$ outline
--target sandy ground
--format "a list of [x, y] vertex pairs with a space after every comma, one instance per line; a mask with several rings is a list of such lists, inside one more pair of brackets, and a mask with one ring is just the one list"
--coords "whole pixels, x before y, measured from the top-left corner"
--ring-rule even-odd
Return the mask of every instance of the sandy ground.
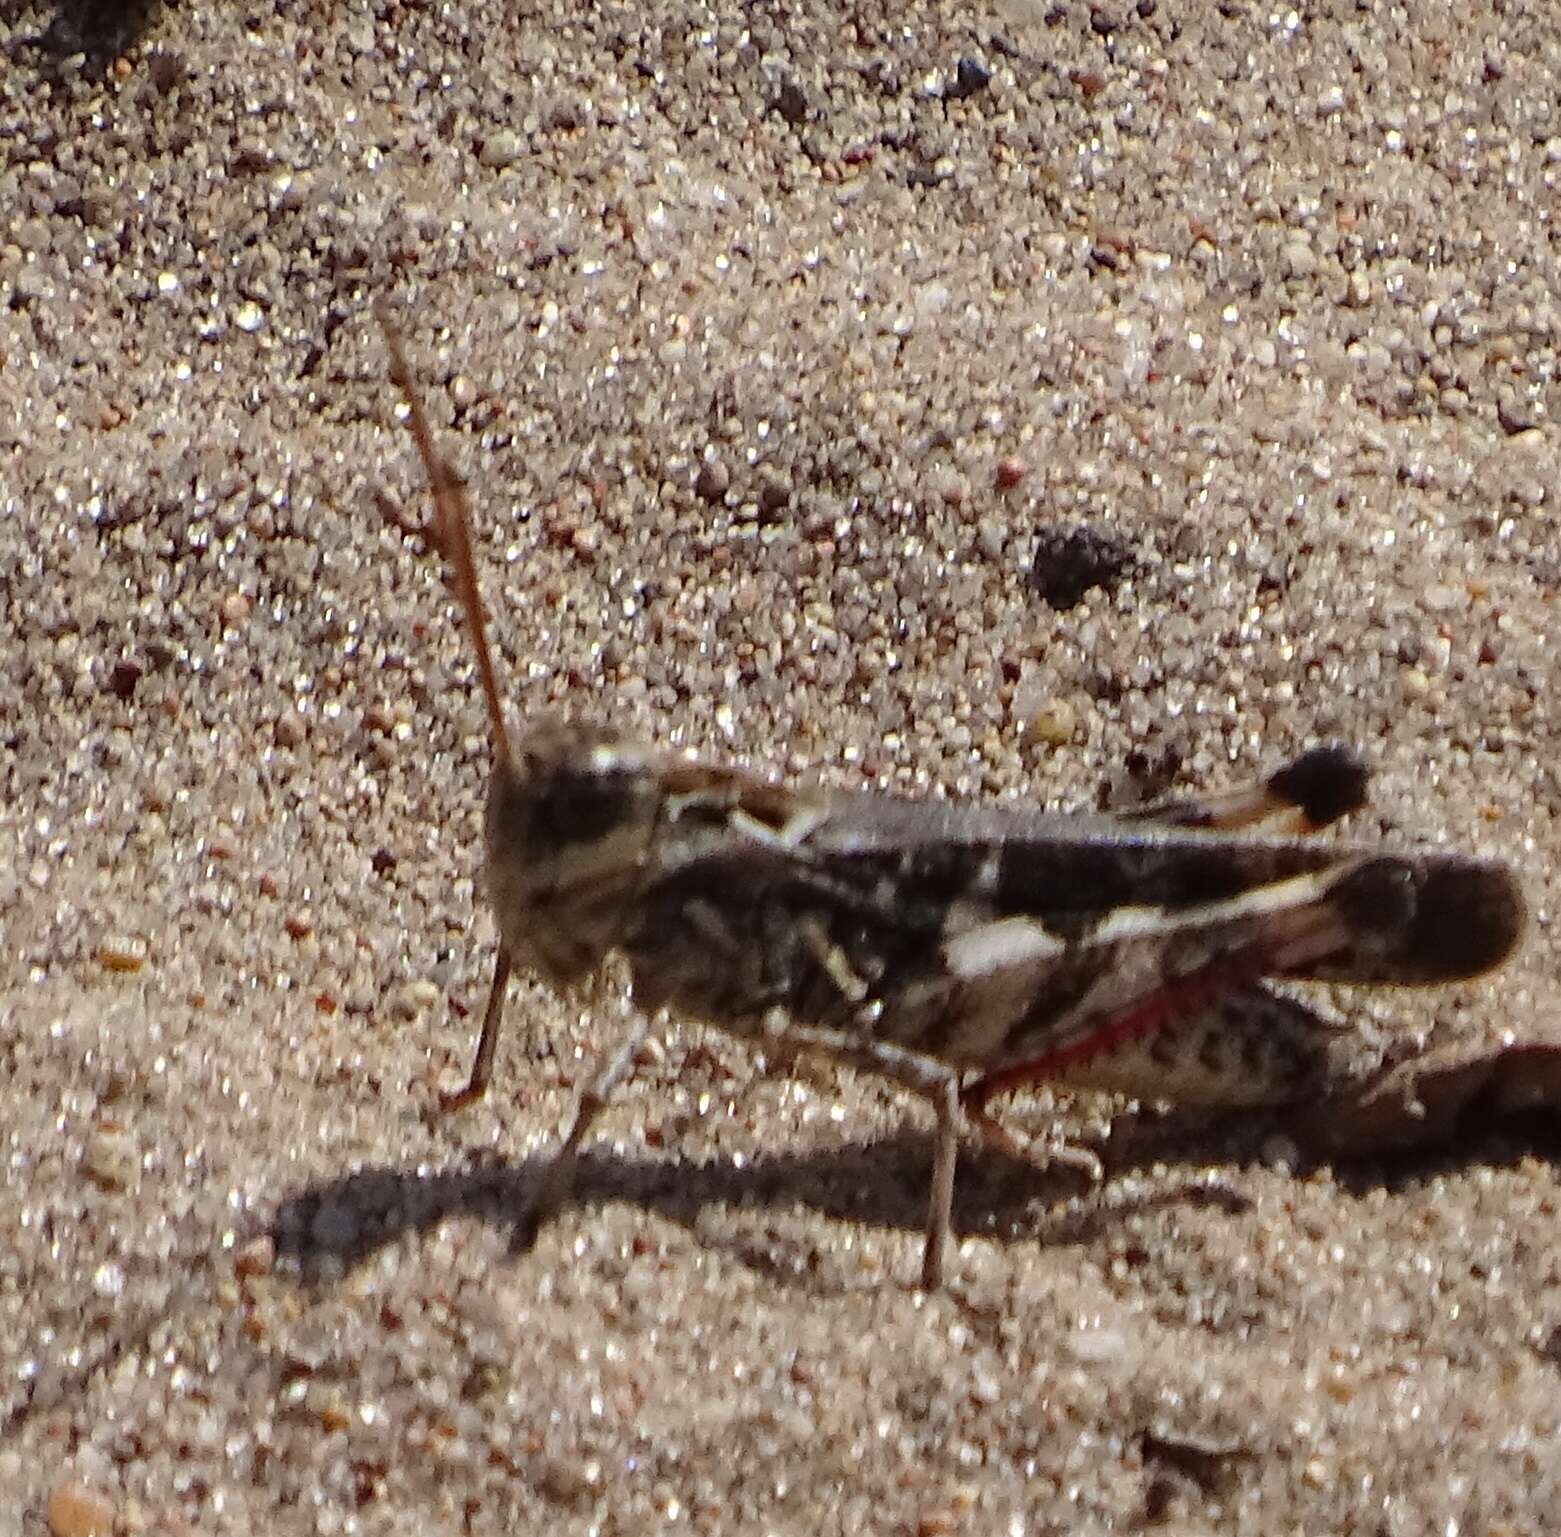
[[[60, 9], [23, 0], [0, 9], [0, 825], [0, 1492], [0, 1532], [477, 1533], [1540, 1532], [1561, 1499], [1561, 1248], [1552, 1113], [1479, 1123], [1427, 1152], [1313, 1166], [1271, 1116], [1205, 1123], [1033, 1096], [1012, 1107], [1019, 1129], [1064, 1128], [1106, 1158], [1104, 1187], [971, 1153], [960, 1167], [960, 1252], [945, 1294], [917, 1293], [927, 1116], [884, 1086], [813, 1064], [781, 1077], [738, 1042], [671, 1026], [603, 1125], [575, 1199], [529, 1253], [510, 1253], [514, 1216], [592, 1061], [628, 1018], [618, 989], [565, 1004], [531, 983], [515, 988], [493, 1096], [457, 1119], [431, 1114], [433, 1090], [465, 1072], [493, 950], [476, 880], [486, 745], [466, 647], [433, 566], [380, 523], [373, 494], [421, 495], [369, 306], [396, 307], [445, 442], [474, 488], [480, 559], [515, 713], [604, 714], [660, 740], [826, 782], [1095, 807], [1101, 787], [1237, 785], [1320, 739], [1360, 745], [1378, 774], [1355, 835], [1481, 848], [1518, 868], [1533, 908], [1526, 950], [1488, 986], [1329, 998], [1364, 1061], [1556, 1039], [1557, 461], [1561, 15], [1551, 6], [1054, 4], [998, 14], [949, 6], [421, 3]], [[1060, 612], [1030, 582], [1037, 543], [1074, 523], [1134, 553], [1123, 580]]]

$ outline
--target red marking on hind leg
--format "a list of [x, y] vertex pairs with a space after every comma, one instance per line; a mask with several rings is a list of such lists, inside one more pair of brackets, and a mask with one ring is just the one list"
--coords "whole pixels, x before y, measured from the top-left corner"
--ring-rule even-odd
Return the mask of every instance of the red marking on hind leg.
[[1068, 1068], [1144, 1037], [1211, 1004], [1262, 976], [1272, 961], [1267, 949], [1222, 957], [1169, 982], [1119, 1012], [1106, 1017], [1096, 1029], [1058, 1049], [982, 1077], [962, 1091], [962, 1104], [979, 1112], [991, 1097], [1059, 1077]]

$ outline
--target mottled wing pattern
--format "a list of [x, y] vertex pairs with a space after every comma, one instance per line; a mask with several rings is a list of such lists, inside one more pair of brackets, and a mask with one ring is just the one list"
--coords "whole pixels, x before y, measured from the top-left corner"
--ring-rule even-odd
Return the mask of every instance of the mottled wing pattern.
[[[1145, 1079], [1163, 1073], [1167, 1094], [1198, 1060], [1206, 1097], [1244, 1103], [1276, 1095], [1250, 1079], [1291, 1074], [1282, 1062], [1242, 1061], [1260, 1050], [1232, 1040], [1222, 1056], [1216, 1041], [1241, 1009], [1244, 1039], [1272, 1025], [1292, 1045], [1299, 1015], [1253, 986], [1263, 976], [1363, 982], [1433, 982], [1486, 969], [1510, 946], [1522, 913], [1511, 879], [1502, 869], [1454, 855], [1399, 856], [1316, 842], [1233, 838], [1225, 833], [862, 797], [773, 800], [759, 816], [728, 806], [703, 843], [674, 811], [663, 824], [679, 857], [646, 869], [623, 936], [641, 998], [726, 1025], [782, 1007], [800, 1022], [860, 1033], [997, 1081], [1011, 1070], [1149, 1093]], [[714, 803], [700, 798], [683, 814], [712, 820]]]

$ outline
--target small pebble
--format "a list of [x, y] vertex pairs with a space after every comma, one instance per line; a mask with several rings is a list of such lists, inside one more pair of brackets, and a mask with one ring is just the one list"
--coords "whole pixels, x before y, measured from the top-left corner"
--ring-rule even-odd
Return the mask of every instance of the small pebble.
[[790, 125], [799, 126], [806, 120], [808, 109], [806, 95], [795, 82], [787, 80], [781, 86], [772, 104], [773, 109]]
[[968, 56], [959, 58], [956, 71], [956, 79], [944, 89], [945, 100], [960, 101], [975, 95], [986, 89], [992, 78], [991, 73], [980, 60]]
[[1031, 740], [1053, 746], [1064, 746], [1074, 739], [1078, 722], [1077, 711], [1068, 700], [1058, 699], [1040, 707], [1029, 715], [1024, 724], [1024, 735]]
[[995, 473], [995, 482], [999, 490], [1008, 490], [1018, 485], [1024, 478], [1026, 468], [1022, 460], [1012, 456], [1006, 456], [998, 462]]
[[760, 516], [767, 520], [773, 520], [790, 503], [791, 491], [789, 484], [782, 478], [767, 472], [762, 479], [759, 489], [757, 499]]
[[1133, 551], [1126, 542], [1082, 525], [1044, 528], [1037, 542], [1030, 573], [1030, 585], [1045, 602], [1059, 611], [1075, 607], [1092, 587], [1109, 590], [1135, 563]]
[[329, 1434], [343, 1432], [351, 1426], [352, 1418], [350, 1408], [341, 1390], [333, 1386], [321, 1385], [317, 1393], [311, 1394], [311, 1405], [323, 1429]]
[[239, 1247], [234, 1254], [234, 1272], [240, 1277], [247, 1278], [263, 1276], [269, 1273], [274, 1266], [275, 1256], [275, 1241], [268, 1235], [260, 1235]]
[[1283, 256], [1289, 275], [1296, 278], [1308, 278], [1314, 276], [1318, 268], [1318, 258], [1310, 243], [1298, 237], [1286, 244], [1283, 250]]
[[1358, 1389], [1356, 1381], [1351, 1377], [1343, 1375], [1336, 1375], [1325, 1380], [1324, 1389], [1330, 1398], [1341, 1404], [1347, 1404], [1353, 1401], [1357, 1394]]
[[107, 685], [108, 692], [123, 702], [129, 702], [143, 673], [140, 665], [128, 659], [121, 659], [111, 670]]
[[1100, 1364], [1121, 1360], [1127, 1352], [1127, 1342], [1121, 1331], [1111, 1328], [1079, 1328], [1067, 1336], [1065, 1346], [1069, 1354], [1081, 1363]]
[[113, 1529], [116, 1508], [113, 1500], [101, 1490], [73, 1481], [65, 1481], [55, 1486], [49, 1497], [47, 1509], [48, 1529], [52, 1537], [106, 1537]]
[[127, 1189], [135, 1182], [140, 1168], [139, 1148], [127, 1129], [117, 1126], [101, 1126], [93, 1129], [84, 1142], [81, 1164], [84, 1172], [104, 1190], [119, 1191]]
[[702, 465], [696, 478], [694, 488], [696, 495], [708, 503], [715, 503], [722, 500], [730, 486], [730, 474], [725, 465], [720, 459], [710, 459]]
[[126, 974], [136, 973], [143, 969], [147, 960], [147, 943], [142, 937], [115, 934], [106, 937], [99, 945], [99, 961], [105, 969], [111, 972]]
[[503, 169], [513, 164], [522, 157], [524, 147], [521, 139], [513, 131], [501, 129], [487, 138], [479, 154], [480, 163], [487, 169]]
[[436, 1006], [443, 995], [438, 986], [426, 978], [418, 978], [407, 982], [396, 992], [394, 1007], [398, 1015], [405, 1020], [413, 1019]]

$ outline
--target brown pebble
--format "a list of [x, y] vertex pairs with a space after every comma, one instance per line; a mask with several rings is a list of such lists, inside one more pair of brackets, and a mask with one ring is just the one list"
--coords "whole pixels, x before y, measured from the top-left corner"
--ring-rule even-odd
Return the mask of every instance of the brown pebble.
[[128, 1131], [117, 1123], [106, 1123], [93, 1129], [84, 1140], [81, 1158], [82, 1171], [104, 1191], [124, 1191], [136, 1182], [140, 1169], [140, 1150], [135, 1140]]
[[115, 1515], [115, 1503], [106, 1493], [91, 1486], [67, 1480], [55, 1486], [49, 1497], [47, 1509], [47, 1524], [52, 1537], [104, 1537], [112, 1531]]
[[286, 710], [278, 718], [274, 727], [274, 738], [278, 746], [285, 748], [296, 748], [304, 741], [306, 733], [304, 722], [298, 713], [292, 710]]
[[333, 1434], [346, 1431], [352, 1423], [352, 1417], [346, 1405], [338, 1399], [333, 1399], [320, 1406], [319, 1417], [322, 1428], [328, 1433]]
[[125, 703], [130, 700], [143, 673], [142, 666], [128, 659], [122, 659], [114, 665], [110, 673], [107, 685], [108, 692]]
[[790, 485], [783, 479], [771, 473], [766, 473], [759, 487], [757, 499], [758, 509], [761, 517], [767, 520], [773, 520], [789, 503], [791, 495]]
[[245, 1278], [262, 1276], [269, 1273], [275, 1262], [275, 1248], [273, 1240], [267, 1235], [260, 1235], [239, 1247], [234, 1254], [234, 1270], [237, 1275]]
[[1001, 490], [1008, 490], [1018, 485], [1025, 476], [1025, 467], [1022, 461], [1012, 456], [1006, 456], [997, 463], [995, 475], [996, 486]]
[[708, 503], [715, 503], [722, 500], [730, 486], [730, 474], [723, 462], [718, 459], [708, 461], [702, 465], [695, 482], [695, 494]]
[[1066, 699], [1056, 699], [1038, 706], [1023, 724], [1024, 734], [1033, 741], [1056, 747], [1073, 742], [1078, 726], [1078, 712]]
[[111, 972], [126, 974], [138, 972], [145, 966], [147, 958], [147, 948], [145, 940], [138, 937], [118, 934], [108, 936], [99, 944], [99, 959], [104, 968]]
[[291, 938], [298, 940], [308, 937], [314, 930], [312, 915], [307, 909], [302, 909], [288, 915], [284, 920], [284, 929]]

